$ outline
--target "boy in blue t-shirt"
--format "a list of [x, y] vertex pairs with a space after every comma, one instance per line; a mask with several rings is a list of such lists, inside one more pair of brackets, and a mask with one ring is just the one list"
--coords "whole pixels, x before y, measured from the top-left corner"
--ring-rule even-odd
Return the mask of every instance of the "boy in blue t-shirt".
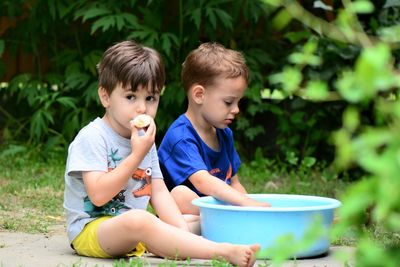
[[241, 53], [228, 49], [217, 43], [204, 43], [190, 53], [183, 64], [182, 75], [182, 82], [188, 98], [188, 106], [187, 111], [175, 120], [166, 133], [158, 151], [161, 169], [166, 183], [183, 214], [199, 215], [199, 209], [190, 203], [193, 199], [204, 195], [209, 195], [234, 205], [247, 206], [270, 206], [265, 202], [259, 202], [247, 196], [246, 191], [240, 182], [237, 172], [240, 165], [240, 159], [234, 147], [234, 141], [232, 132], [228, 126], [239, 112], [238, 104], [247, 87], [248, 77], [248, 68]]

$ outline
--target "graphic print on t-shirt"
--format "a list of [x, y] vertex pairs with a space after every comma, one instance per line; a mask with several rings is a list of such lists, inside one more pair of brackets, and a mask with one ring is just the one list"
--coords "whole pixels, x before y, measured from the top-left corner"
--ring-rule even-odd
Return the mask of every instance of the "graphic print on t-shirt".
[[88, 196], [85, 197], [84, 202], [84, 209], [90, 216], [91, 217], [96, 217], [108, 215], [114, 216], [120, 214], [120, 210], [124, 208], [128, 208], [124, 205], [125, 200], [125, 196], [124, 194], [126, 190], [122, 190], [111, 200], [109, 202], [102, 206], [95, 206], [90, 200]]
[[[87, 195], [84, 199], [84, 210], [92, 217], [96, 217], [108, 215], [114, 216], [120, 214], [121, 209], [129, 209], [125, 204], [126, 193], [126, 189], [123, 189], [115, 196], [108, 202], [104, 205], [99, 207], [93, 204]], [[151, 195], [151, 178], [152, 170], [150, 167], [144, 170], [144, 169], [137, 168], [131, 177], [133, 183], [130, 182], [129, 190], [131, 190], [131, 193], [134, 197], [149, 196]], [[108, 157], [108, 172], [110, 172], [117, 167], [119, 161], [123, 159], [119, 154], [119, 150], [111, 148]]]
[[108, 156], [108, 167], [111, 168], [116, 168], [117, 164], [118, 161], [122, 160], [122, 157], [118, 156], [118, 148], [114, 150], [113, 148], [109, 149], [111, 150]]
[[150, 167], [145, 170], [141, 169], [137, 169], [132, 176], [133, 177], [131, 178], [135, 180], [136, 186], [133, 188], [132, 193], [135, 197], [147, 196], [151, 196], [151, 178], [152, 170]]
[[230, 184], [230, 180], [232, 175], [232, 166], [230, 163], [229, 168], [226, 174], [225, 181], [227, 184]]
[[210, 174], [219, 178], [222, 180], [224, 180], [225, 183], [230, 184], [231, 182], [230, 180], [232, 176], [232, 166], [233, 165], [229, 164], [229, 167], [224, 178], [225, 179], [221, 179], [224, 177], [220, 177], [224, 174], [223, 173], [220, 168], [215, 168], [210, 170], [209, 172]]

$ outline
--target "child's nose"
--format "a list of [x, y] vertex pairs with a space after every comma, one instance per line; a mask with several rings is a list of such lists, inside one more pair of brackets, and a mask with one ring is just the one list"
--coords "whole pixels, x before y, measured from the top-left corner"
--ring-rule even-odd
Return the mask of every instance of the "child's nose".
[[140, 114], [144, 114], [146, 111], [146, 105], [145, 101], [139, 101], [136, 109], [136, 112]]
[[238, 114], [240, 111], [239, 106], [237, 105], [235, 105], [231, 112], [234, 114]]

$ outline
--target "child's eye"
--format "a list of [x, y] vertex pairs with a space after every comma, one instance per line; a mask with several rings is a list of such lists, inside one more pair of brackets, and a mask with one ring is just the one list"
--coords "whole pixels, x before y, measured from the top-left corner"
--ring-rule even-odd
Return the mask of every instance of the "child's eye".
[[157, 100], [156, 96], [147, 96], [146, 99], [146, 101], [156, 101]]
[[135, 95], [128, 95], [125, 97], [129, 100], [134, 100], [135, 99]]
[[232, 104], [232, 102], [230, 101], [224, 101], [227, 106], [233, 105]]

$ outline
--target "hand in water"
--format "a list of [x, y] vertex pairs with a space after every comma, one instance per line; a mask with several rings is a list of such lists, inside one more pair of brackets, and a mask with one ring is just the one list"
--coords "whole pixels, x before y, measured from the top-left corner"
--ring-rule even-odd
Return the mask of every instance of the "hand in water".
[[244, 205], [243, 206], [260, 207], [271, 207], [271, 205], [267, 202], [263, 202], [259, 201], [249, 198], [248, 202]]

